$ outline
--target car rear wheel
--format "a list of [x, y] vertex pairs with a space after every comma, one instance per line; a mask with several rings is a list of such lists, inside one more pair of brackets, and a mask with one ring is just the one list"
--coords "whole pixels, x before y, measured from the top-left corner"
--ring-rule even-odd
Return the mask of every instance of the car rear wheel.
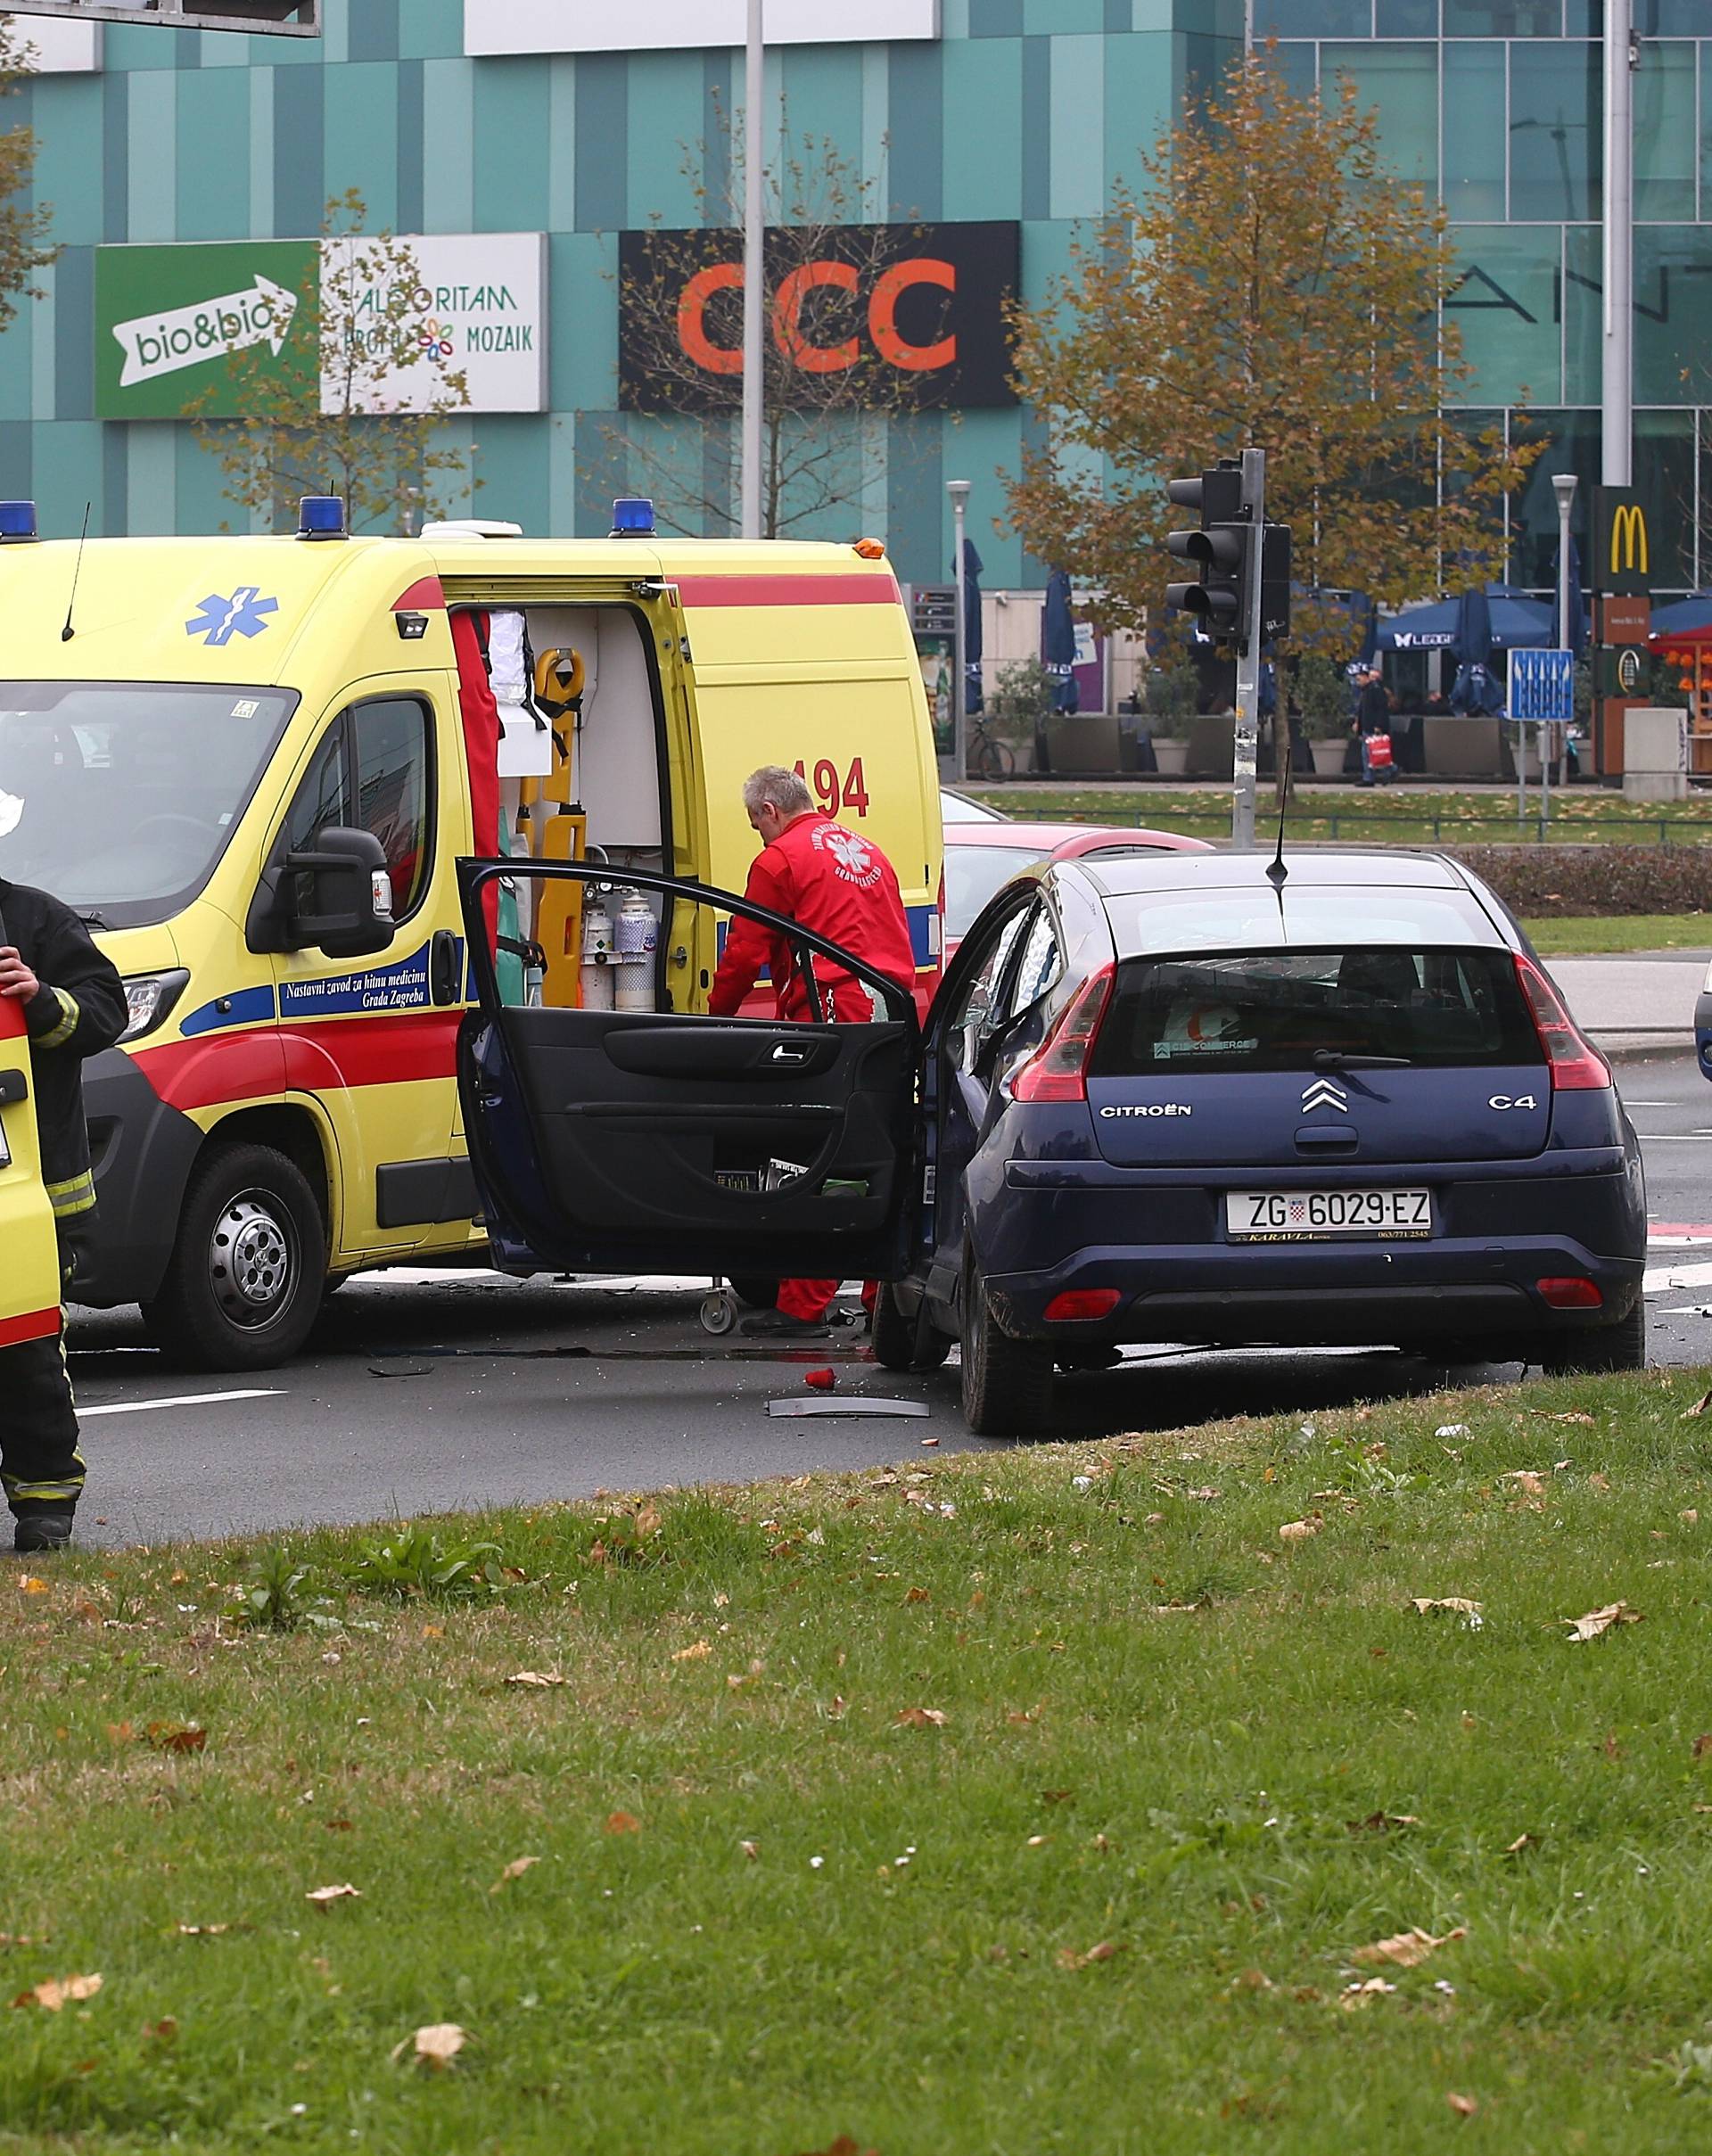
[[150, 1331], [174, 1360], [187, 1367], [216, 1371], [276, 1368], [300, 1349], [320, 1309], [325, 1286], [327, 1234], [315, 1194], [296, 1163], [269, 1146], [230, 1142], [209, 1148], [190, 1181], [173, 1253], [160, 1290], [142, 1312]]
[[1053, 1390], [1053, 1355], [1049, 1346], [1041, 1342], [1017, 1339], [1003, 1331], [993, 1316], [980, 1273], [972, 1267], [966, 1277], [962, 1313], [961, 1347], [961, 1400], [966, 1423], [974, 1434], [996, 1436], [1030, 1436], [1041, 1434], [1049, 1421]]
[[952, 1341], [931, 1323], [925, 1304], [917, 1315], [906, 1314], [899, 1306], [893, 1284], [885, 1281], [878, 1286], [871, 1322], [870, 1343], [876, 1361], [889, 1370], [921, 1372], [939, 1368], [949, 1355]]
[[1535, 1357], [1543, 1372], [1552, 1375], [1625, 1371], [1642, 1370], [1646, 1364], [1646, 1317], [1644, 1301], [1638, 1297], [1629, 1314], [1617, 1324], [1597, 1330], [1560, 1337], [1542, 1345]]

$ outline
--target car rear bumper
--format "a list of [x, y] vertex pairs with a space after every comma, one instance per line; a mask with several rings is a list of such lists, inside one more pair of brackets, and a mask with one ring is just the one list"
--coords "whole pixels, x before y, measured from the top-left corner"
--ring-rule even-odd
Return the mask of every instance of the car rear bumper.
[[[1020, 1336], [1109, 1344], [1163, 1341], [1346, 1345], [1435, 1341], [1459, 1335], [1483, 1337], [1595, 1330], [1626, 1318], [1641, 1295], [1644, 1261], [1602, 1259], [1568, 1238], [1541, 1238], [1495, 1254], [1486, 1245], [1442, 1240], [1428, 1244], [1273, 1247], [1085, 1247], [1046, 1271], [985, 1276], [992, 1307], [1006, 1329]], [[1107, 1319], [1049, 1323], [1044, 1314], [1052, 1299], [1069, 1289], [1117, 1288], [1120, 1300]], [[1599, 1309], [1564, 1311], [1548, 1306], [1535, 1285], [1543, 1278], [1592, 1279], [1604, 1298]]]
[[[1642, 1292], [1646, 1229], [1640, 1181], [1604, 1155], [1601, 1173], [1576, 1173], [1454, 1181], [1436, 1189], [1436, 1216], [1443, 1231], [1425, 1240], [1359, 1238], [1266, 1244], [1222, 1240], [1221, 1191], [1148, 1179], [1149, 1187], [1077, 1191], [1007, 1184], [1004, 1206], [982, 1223], [1000, 1232], [978, 1237], [983, 1273], [999, 1321], [1017, 1335], [1105, 1345], [1161, 1341], [1354, 1345], [1593, 1331], [1626, 1318]], [[1116, 1289], [1120, 1298], [1108, 1318], [1048, 1322], [1046, 1306], [1068, 1289]], [[1591, 1279], [1603, 1297], [1598, 1309], [1555, 1310], [1538, 1293], [1542, 1279]], [[1442, 1171], [1387, 1171], [1386, 1181], [1437, 1183]]]

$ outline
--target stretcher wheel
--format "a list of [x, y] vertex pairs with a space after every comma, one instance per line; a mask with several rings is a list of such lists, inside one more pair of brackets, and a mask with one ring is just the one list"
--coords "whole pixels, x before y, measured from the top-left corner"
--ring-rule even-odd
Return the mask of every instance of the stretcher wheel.
[[712, 1293], [704, 1299], [699, 1313], [700, 1322], [704, 1331], [715, 1337], [722, 1336], [731, 1331], [737, 1323], [737, 1310], [731, 1296], [723, 1290]]

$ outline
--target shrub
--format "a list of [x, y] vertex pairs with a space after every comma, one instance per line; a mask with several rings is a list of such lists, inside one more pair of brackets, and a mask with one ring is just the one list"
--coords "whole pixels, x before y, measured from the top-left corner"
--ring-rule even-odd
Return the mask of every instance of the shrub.
[[1294, 686], [1294, 699], [1302, 716], [1305, 734], [1310, 739], [1335, 739], [1349, 733], [1354, 710], [1349, 682], [1342, 668], [1323, 654], [1311, 654], [1304, 658], [1297, 668]]
[[1443, 849], [1486, 881], [1517, 914], [1533, 918], [1682, 914], [1712, 909], [1712, 845], [1578, 845], [1556, 843], [1454, 846]]

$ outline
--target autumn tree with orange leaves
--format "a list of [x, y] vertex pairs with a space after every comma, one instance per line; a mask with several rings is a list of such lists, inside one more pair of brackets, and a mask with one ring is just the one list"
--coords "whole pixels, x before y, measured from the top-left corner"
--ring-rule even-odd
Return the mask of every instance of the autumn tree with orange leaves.
[[[1105, 592], [1099, 613], [1111, 624], [1138, 626], [1150, 606], [1156, 624], [1168, 569], [1163, 537], [1184, 514], [1166, 504], [1164, 483], [1251, 446], [1268, 451], [1267, 516], [1293, 526], [1294, 580], [1312, 590], [1360, 590], [1391, 606], [1483, 582], [1503, 570], [1502, 500], [1541, 450], [1477, 431], [1453, 410], [1472, 383], [1457, 327], [1442, 311], [1460, 276], [1444, 210], [1385, 166], [1375, 114], [1361, 110], [1346, 80], [1321, 97], [1291, 95], [1262, 51], [1233, 62], [1220, 88], [1142, 160], [1142, 189], [1118, 189], [1107, 217], [1074, 249], [1071, 270], [1039, 307], [1016, 309], [1017, 373], [1024, 398], [1047, 418], [1047, 438], [1009, 486], [1010, 516], [1033, 554]], [[1295, 645], [1337, 654], [1351, 643], [1348, 612], [1297, 596]]]

